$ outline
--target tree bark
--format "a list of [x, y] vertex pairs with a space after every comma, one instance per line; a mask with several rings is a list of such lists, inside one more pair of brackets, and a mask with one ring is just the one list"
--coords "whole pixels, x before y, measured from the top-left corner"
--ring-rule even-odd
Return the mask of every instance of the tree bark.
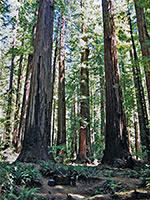
[[[66, 109], [65, 92], [65, 37], [64, 39], [65, 33], [65, 21], [64, 14], [62, 14], [61, 28], [60, 39], [60, 52], [59, 67], [59, 81], [58, 98], [58, 126], [57, 141], [57, 145], [64, 145], [65, 148], [66, 146]], [[58, 150], [57, 154], [61, 153], [65, 153], [62, 151], [60, 151]]]
[[128, 161], [128, 157], [131, 157], [129, 153], [128, 142], [128, 138], [126, 122], [125, 115], [123, 108], [122, 91], [120, 80], [120, 73], [118, 64], [118, 60], [116, 42], [116, 38], [114, 21], [112, 1], [110, 0], [103, 0], [103, 11], [104, 33], [104, 45], [105, 63], [105, 67], [106, 89], [106, 129], [105, 144], [105, 148], [104, 155], [102, 161], [104, 163], [113, 164], [117, 158], [127, 161], [126, 165], [129, 165]]
[[144, 10], [140, 5], [139, 0], [134, 0], [135, 4], [136, 15], [137, 17], [137, 22], [139, 34], [139, 38], [141, 46], [142, 56], [146, 58], [147, 59], [144, 64], [145, 73], [146, 77], [146, 82], [148, 94], [149, 106], [150, 108], [150, 37], [148, 33], [147, 28], [145, 16]]
[[[17, 137], [18, 133], [19, 123], [20, 107], [21, 105], [20, 98], [21, 86], [22, 72], [22, 68], [23, 56], [23, 52], [20, 56], [19, 66], [18, 71], [18, 79], [17, 84], [16, 99], [16, 107], [14, 119], [14, 127], [13, 134], [13, 138], [12, 142], [14, 146], [16, 151], [18, 152], [18, 150], [17, 146], [18, 142], [17, 143], [18, 135]], [[24, 43], [22, 40], [22, 48], [24, 44]]]
[[50, 107], [52, 96], [51, 78], [52, 74], [51, 72], [52, 70], [51, 64], [52, 48], [53, 24], [53, 15], [54, 13], [53, 0], [40, 0], [39, 5], [39, 9], [37, 22], [36, 37], [34, 42], [33, 65], [29, 98], [29, 101], [26, 118], [25, 131], [21, 152], [17, 160], [23, 162], [27, 162], [38, 163], [42, 160], [48, 161], [49, 159], [53, 160], [53, 155], [48, 153], [48, 146], [50, 146], [50, 134], [51, 112]]
[[5, 144], [4, 149], [8, 148], [10, 146], [10, 142], [12, 141], [10, 141], [11, 129], [12, 131], [11, 123], [12, 107], [12, 101], [13, 97], [12, 99], [13, 91], [13, 85], [14, 69], [14, 61], [15, 57], [14, 52], [15, 43], [15, 39], [13, 39], [12, 46], [12, 56], [11, 61], [10, 76], [9, 86], [8, 95], [8, 106], [6, 116], [6, 126], [5, 124], [6, 131], [4, 136]]
[[[141, 75], [140, 69], [138, 61], [138, 58], [134, 41], [132, 26], [132, 24], [130, 16], [130, 11], [128, 11], [129, 17], [129, 21], [131, 38], [134, 55], [134, 63], [132, 63], [132, 68], [134, 80], [136, 97], [137, 105], [138, 116], [140, 129], [140, 133], [141, 143], [143, 147], [146, 147], [147, 151], [147, 158], [149, 161], [150, 157], [150, 140], [149, 142], [150, 131], [148, 127], [148, 116], [147, 111], [145, 98], [144, 93], [144, 89], [142, 84]], [[132, 53], [132, 51], [130, 51], [131, 60], [133, 58]], [[144, 153], [145, 149], [145, 148], [143, 148], [142, 150]]]
[[30, 84], [32, 69], [31, 70], [33, 63], [32, 64], [33, 60], [33, 56], [31, 53], [28, 57], [28, 62], [26, 71], [26, 75], [24, 89], [22, 104], [20, 118], [19, 124], [18, 133], [16, 140], [16, 151], [19, 152], [21, 147], [21, 136], [22, 138], [23, 140], [25, 128], [25, 121], [26, 117], [27, 109], [29, 98]]
[[[90, 114], [89, 97], [90, 99], [89, 90], [89, 79], [88, 60], [89, 52], [88, 43], [87, 45], [88, 38], [84, 36], [82, 39], [83, 40], [85, 44], [81, 49], [81, 78], [80, 82], [81, 98], [81, 107], [80, 111], [81, 119], [80, 124], [79, 143], [79, 147], [78, 160], [80, 161], [84, 160], [88, 157], [92, 156], [91, 144], [90, 127]], [[82, 32], [83, 34], [87, 33], [86, 26], [84, 23], [84, 16], [82, 16]], [[85, 6], [84, 5], [84, 2], [81, 1], [81, 7]]]

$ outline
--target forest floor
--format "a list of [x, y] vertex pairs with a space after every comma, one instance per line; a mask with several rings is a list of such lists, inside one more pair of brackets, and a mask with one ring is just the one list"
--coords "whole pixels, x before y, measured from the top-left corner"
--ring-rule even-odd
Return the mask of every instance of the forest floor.
[[[48, 183], [49, 179], [47, 178], [42, 177], [42, 186], [40, 192], [48, 197], [48, 199], [63, 200], [71, 199], [78, 200], [78, 199], [93, 200], [104, 199], [102, 200], [121, 199], [127, 200], [146, 199], [150, 199], [150, 188], [145, 186], [144, 184], [145, 184], [140, 178], [140, 174], [135, 170], [115, 168], [109, 166], [103, 165], [98, 165], [100, 166], [96, 167], [99, 172], [100, 175], [96, 176], [93, 175], [85, 178], [83, 175], [79, 180], [76, 180], [76, 184], [75, 186], [65, 185], [61, 185], [49, 186]], [[95, 168], [94, 166], [93, 169]]]
[[[103, 200], [120, 199], [127, 200], [146, 199], [150, 199], [150, 186], [147, 185], [150, 184], [150, 169], [148, 165], [143, 168], [143, 165], [139, 165], [133, 169], [112, 167], [107, 165], [98, 164], [97, 166], [93, 164], [75, 165], [76, 164], [64, 165], [57, 163], [50, 167], [45, 165], [46, 166], [35, 165], [36, 169], [37, 167], [41, 174], [41, 184], [38, 193], [39, 196], [41, 196], [40, 200], [44, 199], [42, 195], [46, 196], [46, 199], [51, 200], [78, 200], [82, 199], [87, 200], [97, 200], [101, 199]], [[72, 183], [66, 175], [67, 171], [64, 171], [72, 168], [65, 168], [66, 166], [73, 167], [73, 170], [77, 170], [75, 171], [79, 173]], [[52, 176], [42, 174], [42, 169], [44, 173], [44, 169], [54, 171]], [[57, 179], [57, 183], [50, 185], [49, 183], [56, 175]], [[15, 156], [7, 157], [10, 162], [14, 161], [16, 157]]]

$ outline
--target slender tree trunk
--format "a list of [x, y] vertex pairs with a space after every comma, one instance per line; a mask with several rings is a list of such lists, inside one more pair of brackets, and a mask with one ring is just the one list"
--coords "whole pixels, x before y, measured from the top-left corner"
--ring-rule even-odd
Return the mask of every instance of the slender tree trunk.
[[72, 129], [73, 133], [72, 144], [72, 152], [71, 157], [74, 158], [77, 156], [77, 121], [75, 120], [77, 120], [76, 103], [75, 96], [74, 99], [74, 103], [72, 113], [73, 117], [72, 122]]
[[[82, 46], [81, 53], [81, 78], [80, 82], [81, 98], [81, 106], [80, 113], [81, 117], [80, 126], [79, 143], [79, 147], [78, 160], [80, 160], [81, 161], [86, 159], [86, 157], [88, 157], [92, 156], [91, 144], [90, 127], [90, 115], [89, 96], [90, 98], [89, 91], [89, 79], [88, 62], [89, 50], [87, 42], [87, 37], [84, 36], [82, 39], [83, 40], [85, 44], [83, 48]], [[85, 25], [83, 21], [84, 20], [84, 16], [82, 16], [82, 32], [84, 35], [87, 31]], [[84, 4], [81, 0], [81, 8]]]
[[5, 140], [5, 144], [6, 143], [4, 148], [5, 148], [9, 147], [10, 143], [10, 137], [12, 126], [11, 128], [11, 123], [12, 107], [12, 101], [13, 97], [12, 99], [13, 93], [13, 84], [14, 68], [14, 58], [15, 60], [14, 50], [15, 40], [13, 40], [12, 45], [12, 57], [11, 61], [10, 76], [9, 86], [8, 95], [8, 106], [6, 116], [6, 122], [5, 129], [6, 127], [6, 132], [4, 136]]
[[[57, 141], [57, 145], [65, 145], [66, 147], [66, 110], [65, 93], [65, 45], [65, 37], [64, 39], [65, 33], [65, 21], [64, 14], [62, 14], [61, 28], [60, 41], [60, 51], [59, 68], [59, 81], [58, 98], [58, 128]], [[62, 151], [58, 151], [57, 154], [62, 153], [63, 153]]]
[[23, 140], [25, 128], [25, 122], [27, 110], [28, 103], [29, 97], [30, 85], [31, 73], [32, 75], [33, 56], [31, 53], [28, 57], [28, 62], [26, 71], [26, 75], [24, 89], [22, 104], [20, 118], [19, 123], [18, 134], [16, 140], [16, 151], [19, 152], [21, 147], [21, 138], [22, 136], [22, 140]]
[[106, 126], [105, 117], [105, 87], [104, 83], [105, 85], [105, 80], [104, 79], [102, 67], [101, 66], [100, 73], [100, 85], [101, 91], [100, 89], [101, 93], [100, 97], [101, 107], [101, 134], [104, 135], [105, 135], [105, 124]]
[[126, 163], [123, 163], [127, 166], [131, 165], [130, 164], [129, 160], [131, 160], [131, 155], [129, 154], [128, 141], [128, 136], [126, 123], [125, 114], [123, 108], [122, 91], [120, 79], [120, 73], [119, 69], [117, 52], [116, 41], [115, 29], [113, 11], [112, 1], [110, 0], [103, 0], [103, 10], [104, 32], [104, 45], [105, 63], [105, 67], [106, 89], [106, 129], [105, 144], [105, 148], [104, 155], [102, 161], [104, 163], [112, 164], [116, 162], [114, 161], [119, 158], [120, 159], [126, 160]]
[[89, 99], [89, 75], [87, 63], [88, 59], [89, 52], [88, 48], [86, 48], [82, 51], [81, 56], [81, 61], [82, 65], [81, 70], [81, 80], [80, 84], [81, 92], [81, 112], [80, 110], [81, 118], [82, 118], [80, 124], [80, 133], [79, 148], [79, 152], [78, 159], [80, 160], [85, 159], [91, 155], [90, 134], [90, 116]]
[[55, 112], [56, 102], [54, 98], [53, 103], [53, 118], [52, 131], [52, 137], [51, 146], [54, 146], [55, 130]]
[[134, 116], [134, 123], [135, 137], [135, 146], [136, 158], [138, 161], [138, 153], [140, 152], [140, 148], [139, 137], [139, 131], [137, 117], [135, 113]]
[[148, 93], [149, 105], [150, 108], [150, 37], [148, 33], [147, 28], [145, 16], [144, 10], [141, 6], [139, 0], [134, 0], [135, 4], [136, 15], [137, 17], [137, 22], [139, 34], [139, 38], [141, 46], [142, 56], [146, 58], [147, 58], [147, 60], [144, 64], [146, 79], [147, 89]]
[[[21, 104], [20, 99], [21, 86], [22, 72], [22, 68], [23, 56], [23, 52], [20, 57], [18, 72], [18, 80], [17, 84], [16, 99], [16, 109], [14, 119], [14, 123], [13, 138], [12, 142], [17, 151], [18, 151], [17, 148], [17, 142], [18, 144], [17, 140], [18, 136], [17, 138], [18, 133], [19, 123], [20, 107]], [[22, 47], [24, 46], [24, 42], [22, 42]]]
[[[137, 104], [138, 115], [140, 130], [141, 143], [143, 147], [145, 146], [148, 152], [147, 157], [148, 161], [150, 158], [150, 140], [149, 142], [150, 131], [148, 127], [148, 116], [146, 106], [145, 98], [144, 93], [144, 89], [142, 84], [140, 68], [138, 62], [138, 58], [135, 45], [133, 36], [132, 25], [130, 15], [130, 11], [128, 11], [129, 15], [130, 35], [131, 34], [132, 45], [134, 54], [134, 61], [135, 61], [132, 65], [132, 69], [133, 73], [135, 88]], [[130, 51], [130, 55], [132, 59], [133, 58], [132, 53], [132, 51]], [[142, 150], [145, 151], [145, 149]]]
[[52, 74], [51, 72], [52, 70], [51, 64], [52, 48], [53, 24], [53, 11], [54, 9], [52, 0], [40, 0], [39, 5], [39, 9], [37, 22], [36, 37], [34, 43], [33, 64], [31, 80], [30, 92], [29, 97], [29, 101], [26, 118], [25, 131], [21, 152], [18, 158], [18, 161], [25, 162], [39, 163], [42, 160], [48, 161], [49, 159], [53, 160], [53, 155], [48, 153], [48, 146], [50, 146], [50, 134], [51, 112], [50, 107], [52, 96], [51, 78]]

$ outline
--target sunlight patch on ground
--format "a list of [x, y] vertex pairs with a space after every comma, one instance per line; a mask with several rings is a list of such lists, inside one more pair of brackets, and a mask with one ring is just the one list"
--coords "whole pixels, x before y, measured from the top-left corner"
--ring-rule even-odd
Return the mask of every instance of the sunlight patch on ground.
[[83, 195], [69, 193], [68, 196], [69, 197], [70, 196], [76, 199], [84, 199], [85, 197], [86, 196], [81, 196]]

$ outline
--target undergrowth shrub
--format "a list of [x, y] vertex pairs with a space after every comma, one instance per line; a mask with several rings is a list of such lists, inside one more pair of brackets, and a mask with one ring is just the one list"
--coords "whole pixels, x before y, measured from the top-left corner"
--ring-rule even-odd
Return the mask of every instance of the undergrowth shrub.
[[18, 185], [35, 186], [40, 186], [41, 184], [41, 175], [38, 169], [34, 167], [36, 166], [32, 164], [21, 163], [17, 163], [13, 165], [12, 164], [11, 171], [14, 182], [14, 184]]
[[19, 193], [18, 192], [17, 194], [15, 189], [10, 192], [7, 197], [8, 200], [36, 200], [40, 199], [40, 200], [44, 199], [43, 200], [47, 198], [44, 196], [40, 196], [37, 194], [38, 190], [38, 188], [26, 188], [25, 185], [21, 187]]

